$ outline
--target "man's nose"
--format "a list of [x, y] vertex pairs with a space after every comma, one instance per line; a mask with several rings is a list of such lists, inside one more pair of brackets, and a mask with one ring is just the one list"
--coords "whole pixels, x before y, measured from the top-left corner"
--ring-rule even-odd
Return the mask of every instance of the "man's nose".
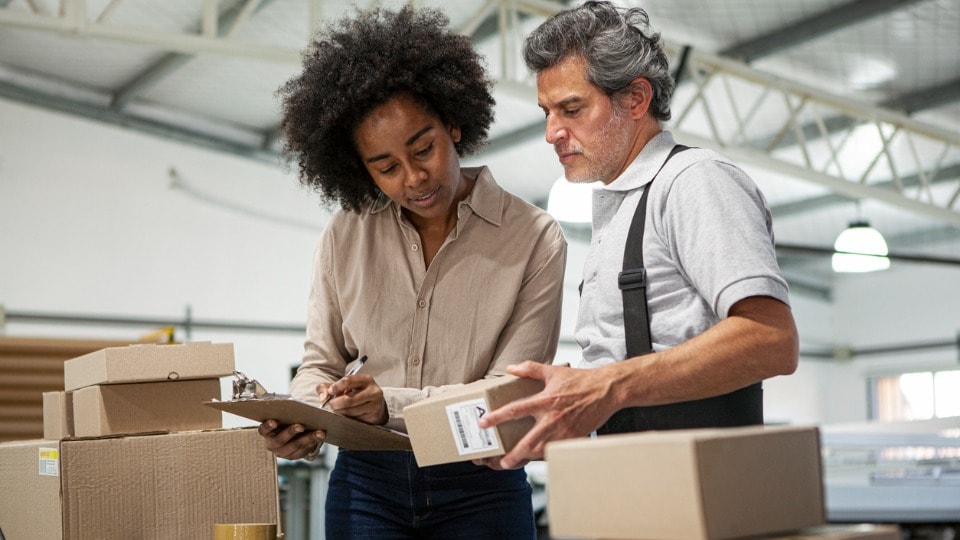
[[552, 117], [548, 117], [545, 133], [546, 142], [552, 145], [561, 140], [567, 137], [568, 133], [566, 128], [558, 121]]

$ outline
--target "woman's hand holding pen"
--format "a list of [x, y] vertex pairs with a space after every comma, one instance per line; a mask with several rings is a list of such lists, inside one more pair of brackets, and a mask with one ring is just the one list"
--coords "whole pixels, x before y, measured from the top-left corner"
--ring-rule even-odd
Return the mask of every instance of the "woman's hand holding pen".
[[335, 412], [373, 425], [383, 425], [389, 418], [387, 409], [382, 390], [372, 376], [364, 374], [347, 375], [332, 384], [322, 383], [317, 386], [317, 392], [326, 403], [326, 407]]

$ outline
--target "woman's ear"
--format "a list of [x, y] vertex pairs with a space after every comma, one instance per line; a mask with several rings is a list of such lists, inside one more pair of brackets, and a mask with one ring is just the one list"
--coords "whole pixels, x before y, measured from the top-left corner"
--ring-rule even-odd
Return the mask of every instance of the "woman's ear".
[[454, 143], [458, 143], [461, 139], [461, 129], [457, 126], [450, 126], [449, 129], [450, 136]]

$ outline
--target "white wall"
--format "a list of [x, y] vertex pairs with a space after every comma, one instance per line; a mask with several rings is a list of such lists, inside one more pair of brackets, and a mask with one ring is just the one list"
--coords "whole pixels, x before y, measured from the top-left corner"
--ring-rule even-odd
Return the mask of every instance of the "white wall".
[[[0, 302], [9, 312], [50, 312], [146, 318], [183, 318], [188, 305], [195, 319], [302, 325], [313, 248], [329, 212], [321, 208], [319, 197], [300, 188], [295, 176], [279, 166], [207, 151], [121, 129], [0, 100]], [[954, 269], [918, 267], [862, 276], [844, 276], [837, 286], [834, 305], [800, 296], [792, 298], [804, 344], [823, 346], [838, 342], [860, 347], [948, 338], [960, 331], [960, 277]], [[770, 421], [804, 423], [864, 420], [867, 413], [865, 377], [903, 367], [957, 366], [956, 349], [921, 354], [858, 358], [846, 363], [804, 358], [796, 375], [766, 381], [766, 414]], [[278, 391], [287, 385], [289, 368], [298, 363], [303, 340], [300, 334], [196, 330], [190, 339], [234, 343], [238, 369]], [[154, 328], [47, 325], [7, 322], [5, 335], [136, 339]], [[577, 292], [585, 245], [570, 245], [562, 336], [570, 340], [576, 311]], [[557, 360], [569, 360], [577, 354], [576, 346], [561, 346]], [[172, 187], [171, 168], [188, 189]]]
[[[194, 319], [303, 324], [313, 248], [329, 212], [320, 208], [319, 197], [305, 190], [281, 167], [207, 151], [0, 100], [0, 303], [10, 312], [39, 312], [182, 319], [189, 305]], [[303, 337], [291, 334], [235, 333], [196, 331], [191, 339], [235, 342], [238, 369], [275, 386], [287, 386], [286, 366], [298, 362]], [[8, 322], [6, 335], [49, 335], [136, 339], [153, 328], [44, 327]], [[173, 168], [189, 190], [171, 187]]]

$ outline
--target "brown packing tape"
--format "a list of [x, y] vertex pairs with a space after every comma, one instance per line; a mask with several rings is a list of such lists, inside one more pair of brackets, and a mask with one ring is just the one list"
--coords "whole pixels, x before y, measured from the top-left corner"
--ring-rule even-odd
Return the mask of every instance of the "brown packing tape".
[[214, 524], [214, 529], [213, 540], [276, 540], [277, 536], [277, 528], [275, 524], [267, 524], [263, 523], [257, 524], [251, 523], [249, 524]]

